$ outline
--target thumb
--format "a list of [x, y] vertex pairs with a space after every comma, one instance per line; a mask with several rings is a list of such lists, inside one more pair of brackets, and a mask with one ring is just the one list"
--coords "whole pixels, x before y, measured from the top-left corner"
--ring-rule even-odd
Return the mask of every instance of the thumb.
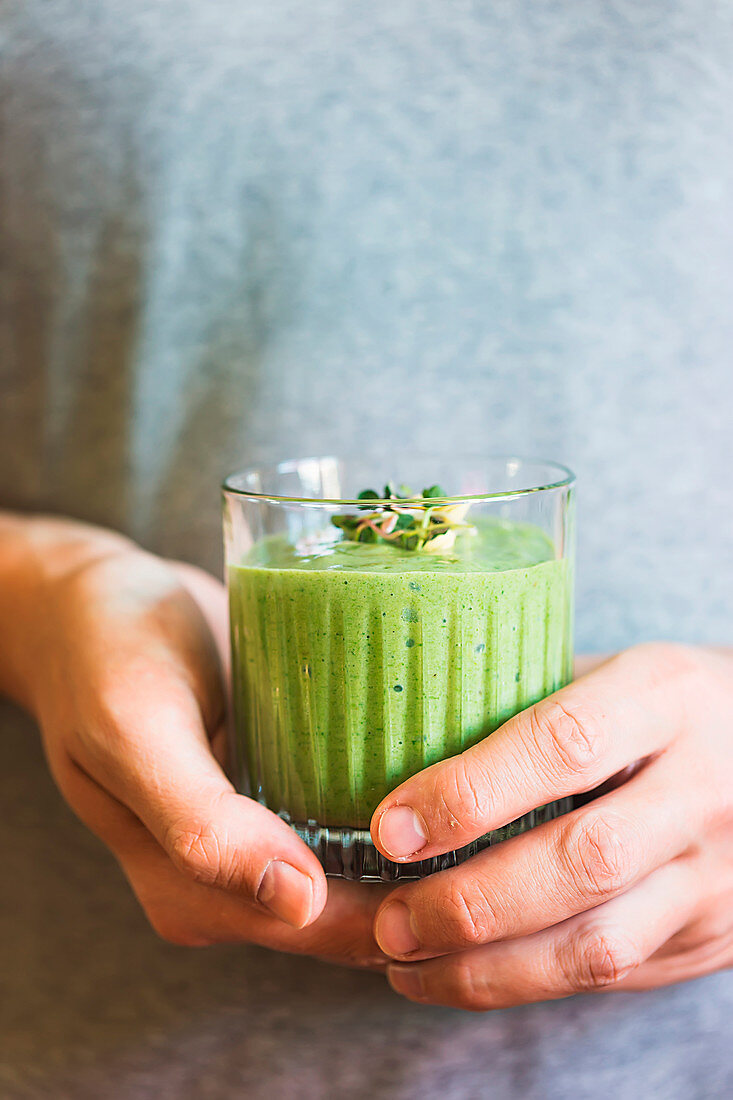
[[163, 847], [176, 867], [197, 881], [242, 895], [296, 928], [304, 927], [316, 919], [326, 903], [327, 887], [324, 873], [314, 854], [285, 822], [255, 801], [236, 792], [213, 756], [198, 703], [190, 687], [168, 668], [146, 663], [142, 670], [125, 669], [123, 697], [104, 709], [109, 717], [84, 736], [84, 751], [75, 762], [114, 796], [130, 808]]

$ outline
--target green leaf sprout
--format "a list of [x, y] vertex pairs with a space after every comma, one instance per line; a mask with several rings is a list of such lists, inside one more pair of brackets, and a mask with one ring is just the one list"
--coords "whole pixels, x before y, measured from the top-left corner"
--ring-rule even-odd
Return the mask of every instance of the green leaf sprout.
[[427, 502], [445, 499], [446, 495], [441, 486], [436, 484], [424, 489], [419, 497], [414, 495], [407, 486], [387, 482], [382, 499], [373, 489], [362, 490], [356, 498], [360, 501], [382, 501], [376, 510], [371, 504], [361, 504], [357, 506], [361, 514], [342, 514], [332, 516], [331, 522], [339, 529], [346, 540], [367, 543], [375, 543], [381, 540], [395, 547], [409, 551], [441, 551], [451, 547], [458, 533], [475, 530], [472, 525], [463, 522], [470, 506], [466, 503], [446, 504], [432, 504]]

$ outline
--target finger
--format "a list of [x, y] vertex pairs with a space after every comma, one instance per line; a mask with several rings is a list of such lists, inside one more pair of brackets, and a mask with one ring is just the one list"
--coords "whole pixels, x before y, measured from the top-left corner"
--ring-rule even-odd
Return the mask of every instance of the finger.
[[660, 762], [647, 768], [625, 786], [573, 812], [480, 853], [459, 866], [398, 888], [378, 912], [375, 933], [383, 951], [397, 957], [426, 957], [517, 936], [523, 936], [558, 923], [615, 897], [687, 849], [702, 828], [703, 811], [692, 797], [688, 805], [669, 798], [668, 791], [680, 788], [679, 775], [671, 775], [671, 768]]
[[411, 1000], [481, 1011], [590, 992], [632, 987], [633, 980], [643, 980], [644, 962], [691, 918], [697, 905], [697, 880], [693, 860], [677, 860], [659, 869], [628, 892], [586, 914], [574, 917], [562, 924], [524, 938], [493, 944], [455, 955], [413, 964], [392, 964], [387, 970], [392, 989]]
[[223, 943], [253, 943], [282, 951], [328, 957], [342, 964], [382, 968], [388, 961], [374, 942], [372, 930], [374, 912], [385, 892], [381, 886], [330, 881], [326, 903], [320, 915], [307, 927], [296, 929], [239, 897], [193, 881], [174, 867], [159, 848], [140, 845], [135, 855], [122, 861], [123, 869], [148, 918], [158, 934], [169, 942], [185, 946], [204, 946]]
[[297, 928], [312, 922], [323, 909], [327, 895], [325, 875], [315, 856], [284, 822], [254, 801], [237, 794], [213, 756], [209, 742], [223, 716], [225, 696], [218, 652], [198, 602], [181, 585], [175, 571], [149, 555], [129, 554], [80, 571], [55, 590], [54, 614], [66, 644], [48, 647], [46, 672], [54, 688], [41, 694], [39, 714], [51, 757], [64, 744], [75, 764], [141, 820], [179, 869], [201, 884], [239, 892]]
[[665, 748], [675, 737], [683, 720], [676, 690], [682, 672], [689, 672], [691, 662], [684, 647], [654, 645], [630, 650], [515, 717], [482, 741], [458, 756], [434, 765], [403, 783], [379, 805], [372, 819], [372, 836], [378, 849], [391, 860], [404, 861], [428, 858], [463, 846], [535, 808], [562, 797], [592, 789], [628, 765]]
[[222, 665], [228, 677], [231, 652], [229, 626], [228, 604], [226, 587], [220, 580], [200, 569], [185, 562], [171, 562], [171, 567], [175, 570], [181, 581], [198, 605], [213, 636]]
[[255, 943], [273, 949], [295, 953], [330, 957], [341, 964], [382, 968], [387, 961], [374, 941], [372, 929], [375, 910], [387, 891], [383, 886], [329, 881], [326, 903], [318, 917], [307, 928], [295, 928], [241, 897], [191, 880], [186, 874], [178, 871], [148, 834], [120, 863], [152, 926], [166, 941], [185, 946], [204, 946], [221, 943]]
[[339, 963], [381, 969], [387, 961], [375, 943], [372, 930], [375, 911], [390, 888], [382, 885], [331, 882], [324, 911], [306, 928], [295, 929], [258, 904], [237, 893], [227, 892], [195, 880], [175, 867], [165, 852], [130, 810], [122, 805], [69, 762], [60, 776], [56, 767], [55, 776], [74, 805], [75, 812], [113, 851], [155, 931], [170, 942], [191, 947], [217, 943], [252, 942], [280, 950], [317, 955], [328, 955]]
[[137, 852], [122, 862], [123, 870], [155, 930], [167, 941], [184, 946], [203, 946], [221, 943], [253, 943], [281, 951], [327, 957], [341, 964], [382, 969], [387, 961], [374, 941], [372, 928], [375, 910], [387, 891], [381, 884], [362, 884], [329, 880], [326, 904], [318, 917], [307, 927], [297, 929], [240, 897], [194, 881], [176, 869], [149, 837], [150, 844], [139, 846]]
[[697, 845], [693, 852], [698, 881], [697, 898], [704, 898], [704, 904], [699, 904], [693, 918], [652, 955], [640, 969], [629, 976], [622, 984], [622, 989], [645, 990], [688, 980], [733, 966], [733, 865], [730, 860], [730, 834], [726, 829], [706, 834], [704, 845]]
[[164, 849], [177, 868], [199, 883], [241, 893], [292, 925], [302, 927], [317, 917], [326, 902], [326, 879], [317, 858], [283, 821], [258, 803], [237, 793], [213, 756], [201, 713], [190, 688], [162, 664], [149, 660], [140, 671], [124, 665], [120, 673], [126, 690], [105, 693], [105, 708], [93, 730], [86, 733], [76, 764], [137, 816]]

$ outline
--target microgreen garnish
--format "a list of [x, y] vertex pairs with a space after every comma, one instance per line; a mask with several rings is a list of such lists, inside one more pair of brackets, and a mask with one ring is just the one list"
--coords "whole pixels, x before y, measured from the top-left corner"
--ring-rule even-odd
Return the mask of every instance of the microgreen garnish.
[[439, 485], [433, 485], [423, 490], [421, 496], [415, 496], [405, 484], [397, 487], [391, 482], [385, 486], [383, 497], [371, 488], [358, 493], [358, 501], [385, 501], [374, 511], [372, 504], [358, 504], [360, 515], [346, 514], [332, 516], [332, 523], [341, 530], [346, 540], [368, 543], [375, 543], [381, 539], [394, 546], [406, 550], [442, 551], [451, 547], [458, 532], [475, 529], [463, 521], [470, 505], [464, 503], [450, 504], [429, 504], [434, 500], [445, 498], [445, 493]]

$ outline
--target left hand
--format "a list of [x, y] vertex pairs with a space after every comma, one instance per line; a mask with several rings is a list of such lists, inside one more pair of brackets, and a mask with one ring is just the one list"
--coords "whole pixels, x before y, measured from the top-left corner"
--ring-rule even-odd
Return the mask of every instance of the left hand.
[[115, 854], [154, 931], [173, 944], [196, 946], [226, 942], [262, 944], [268, 948], [328, 958], [341, 964], [383, 969], [385, 961], [373, 939], [374, 914], [388, 886], [328, 881], [314, 853], [276, 814], [236, 791], [224, 771], [227, 688], [228, 618], [225, 589], [216, 579], [193, 567], [160, 560], [121, 536], [67, 520], [0, 516], [0, 620], [12, 627], [0, 632], [0, 682], [10, 696], [25, 705], [38, 721], [52, 773], [71, 809]]
[[592, 791], [597, 796], [575, 811], [477, 854], [463, 865], [397, 888], [380, 906], [375, 923], [376, 939], [385, 953], [398, 961], [387, 970], [393, 988], [411, 1000], [481, 1010], [567, 996], [580, 991], [643, 990], [703, 975], [733, 964], [733, 654], [655, 642], [630, 649], [523, 712], [474, 747], [409, 779], [378, 806], [372, 821], [372, 839], [385, 856], [406, 863], [456, 849], [533, 809], [563, 796]]

